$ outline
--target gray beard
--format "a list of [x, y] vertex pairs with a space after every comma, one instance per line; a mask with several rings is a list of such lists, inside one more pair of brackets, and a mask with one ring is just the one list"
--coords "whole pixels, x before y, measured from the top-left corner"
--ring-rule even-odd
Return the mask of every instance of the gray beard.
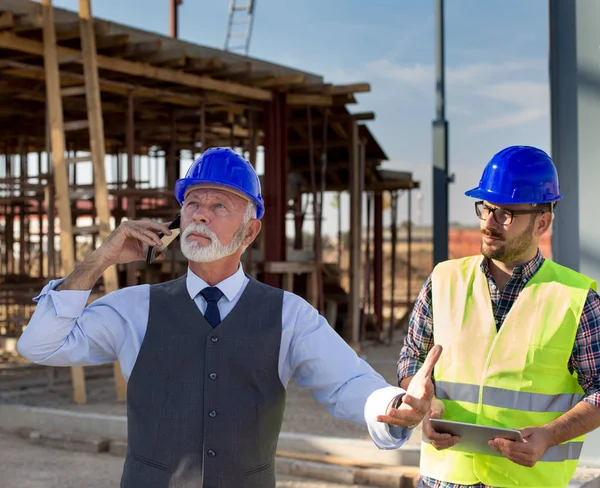
[[[190, 261], [199, 263], [214, 262], [229, 256], [237, 251], [242, 244], [247, 224], [243, 223], [234, 235], [230, 243], [226, 246], [221, 243], [216, 235], [205, 224], [199, 223], [191, 223], [186, 228], [182, 234], [180, 244], [183, 255]], [[187, 238], [191, 232], [199, 232], [212, 240], [210, 245], [202, 245], [196, 241], [188, 241]]]

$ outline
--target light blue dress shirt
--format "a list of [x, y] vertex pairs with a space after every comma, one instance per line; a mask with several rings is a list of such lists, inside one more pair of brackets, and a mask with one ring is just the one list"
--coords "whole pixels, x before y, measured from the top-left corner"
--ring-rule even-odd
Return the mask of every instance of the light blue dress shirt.
[[[313, 306], [295, 294], [284, 292], [282, 317], [282, 332], [278, 369], [281, 382], [285, 388], [291, 378], [300, 386], [310, 389], [315, 399], [327, 408], [334, 417], [366, 426], [375, 444], [382, 449], [394, 449], [400, 447], [411, 435], [411, 430], [376, 422], [376, 416], [384, 414], [391, 400], [405, 391], [389, 384], [363, 360], [357, 356], [354, 350], [339, 336]], [[33, 300], [37, 302], [36, 310], [17, 344], [19, 353], [32, 362], [50, 366], [93, 365], [119, 361], [125, 380], [129, 378], [144, 338], [148, 321], [150, 285], [142, 285], [124, 288], [106, 295], [86, 306], [91, 291], [67, 290], [54, 290], [64, 280], [53, 280], [45, 286], [40, 295]], [[249, 281], [240, 264], [237, 272], [217, 285], [224, 295], [217, 305], [222, 319], [234, 308]], [[204, 315], [207, 304], [199, 292], [209, 285], [188, 269], [186, 290]], [[173, 320], [177, 320], [177, 310], [173, 310]]]

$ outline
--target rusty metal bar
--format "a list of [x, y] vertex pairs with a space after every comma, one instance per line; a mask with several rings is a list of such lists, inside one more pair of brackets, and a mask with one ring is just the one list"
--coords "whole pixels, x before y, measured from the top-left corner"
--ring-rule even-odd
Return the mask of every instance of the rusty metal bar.
[[[14, 263], [14, 250], [13, 246], [14, 238], [14, 203], [11, 201], [7, 207], [6, 228], [6, 237], [7, 259], [7, 273], [11, 274], [15, 272]], [[13, 156], [11, 153], [7, 153], [7, 176], [10, 180], [9, 187], [9, 191], [12, 196], [13, 193], [13, 185], [12, 181], [13, 173]]]
[[206, 108], [205, 103], [202, 103], [200, 111], [200, 126], [201, 148], [201, 152], [207, 151], [206, 150]]
[[[131, 191], [135, 186], [134, 166], [135, 148], [135, 102], [133, 93], [131, 91], [128, 96], [127, 126], [126, 137], [128, 172], [127, 186]], [[128, 263], [126, 266], [126, 286], [133, 286], [137, 284], [137, 267], [136, 263]], [[127, 220], [135, 220], [136, 201], [134, 195], [126, 197]]]
[[[264, 180], [265, 184], [263, 190], [266, 210], [264, 220], [264, 242], [269, 244], [264, 246], [265, 262], [278, 261], [286, 261], [286, 253], [285, 218], [287, 206], [287, 118], [286, 95], [282, 93], [275, 93], [272, 102], [266, 104], [265, 115], [265, 167]], [[269, 285], [281, 288], [281, 276], [274, 273], [265, 273], [264, 282]]]
[[258, 144], [257, 140], [258, 136], [258, 133], [256, 125], [255, 114], [253, 111], [249, 110], [247, 112], [248, 123], [249, 137], [248, 145], [249, 159], [250, 164], [256, 169], [256, 164], [257, 148]]
[[[319, 223], [321, 230], [323, 225], [323, 205], [326, 186], [326, 182], [328, 159], [328, 115], [329, 111], [326, 107], [324, 111], [324, 120], [321, 150], [321, 185], [319, 205]], [[322, 239], [321, 241], [321, 248], [322, 246]]]
[[[19, 203], [19, 271], [21, 275], [26, 275], [26, 264], [28, 260], [26, 258], [26, 248], [27, 226], [26, 222], [25, 207], [28, 201], [24, 200]], [[20, 196], [25, 197], [23, 187], [26, 181], [27, 169], [27, 157], [25, 156], [24, 141], [22, 136], [20, 136], [18, 144], [18, 154], [20, 166], [20, 174], [19, 178], [20, 184]]]
[[294, 243], [294, 248], [299, 250], [303, 249], [303, 237], [302, 232], [304, 220], [304, 215], [302, 205], [302, 195], [298, 194], [294, 199], [294, 222], [295, 226]]
[[[371, 226], [372, 204], [372, 197], [370, 193], [366, 195], [366, 225], [365, 229], [366, 233], [364, 237], [365, 247], [365, 257], [363, 263], [363, 279], [361, 317], [361, 340], [366, 340], [366, 329], [367, 319], [371, 312], [371, 291], [370, 287], [371, 275]], [[362, 254], [362, 249], [360, 251]]]
[[389, 334], [388, 339], [390, 343], [392, 343], [395, 324], [395, 292], [396, 270], [397, 246], [397, 214], [398, 192], [394, 190], [391, 194], [391, 220], [390, 224], [391, 238], [391, 262], [390, 269], [391, 267], [390, 304], [390, 322], [388, 334]]
[[350, 151], [351, 156], [350, 175], [350, 257], [349, 275], [350, 279], [350, 291], [348, 312], [350, 333], [349, 342], [355, 351], [360, 352], [360, 331], [361, 263], [360, 241], [361, 235], [361, 198], [362, 182], [364, 175], [364, 169], [361, 163], [360, 145], [357, 121], [350, 121], [351, 140]]
[[178, 38], [178, 7], [182, 4], [182, 0], [169, 0], [170, 6], [170, 38]]
[[165, 162], [165, 168], [167, 184], [167, 189], [172, 192], [179, 174], [179, 153], [176, 146], [177, 136], [176, 116], [174, 110], [170, 115], [170, 140], [167, 151]]
[[[38, 221], [39, 229], [38, 227], [39, 245], [38, 249], [39, 251], [39, 270], [38, 274], [39, 278], [43, 278], [45, 276], [44, 271], [44, 249], [43, 245], [44, 241], [43, 222], [44, 215], [43, 200], [43, 196], [38, 196], [37, 200], [38, 216], [37, 215]], [[41, 184], [42, 166], [42, 151], [38, 150], [37, 153], [37, 178], [38, 184]]]
[[406, 300], [409, 304], [412, 300], [412, 288], [411, 284], [412, 276], [411, 277], [412, 269], [412, 228], [413, 224], [412, 219], [412, 189], [408, 189], [407, 195], [408, 199], [407, 211], [408, 215], [407, 222], [408, 222], [407, 231], [407, 291]]
[[343, 245], [342, 222], [342, 207], [341, 209], [342, 201], [342, 192], [337, 192], [337, 196], [338, 206], [337, 211], [338, 233], [338, 266], [341, 273], [342, 265]]
[[49, 114], [48, 106], [46, 106], [45, 116], [46, 120], [46, 150], [47, 160], [48, 186], [45, 188], [44, 195], [46, 207], [47, 221], [47, 264], [48, 276], [53, 278], [56, 277], [55, 240], [55, 187], [53, 175], [54, 169], [54, 165], [52, 159], [51, 140]]
[[312, 201], [314, 224], [314, 246], [315, 260], [317, 272], [317, 277], [318, 309], [321, 314], [324, 310], [323, 281], [322, 250], [321, 247], [321, 230], [316, 178], [315, 157], [312, 120], [312, 109], [307, 107], [308, 134], [309, 154], [309, 160], [312, 196]]
[[373, 268], [374, 304], [374, 312], [376, 316], [377, 332], [377, 337], [381, 339], [381, 335], [383, 328], [383, 196], [382, 192], [376, 192], [374, 196], [374, 255]]

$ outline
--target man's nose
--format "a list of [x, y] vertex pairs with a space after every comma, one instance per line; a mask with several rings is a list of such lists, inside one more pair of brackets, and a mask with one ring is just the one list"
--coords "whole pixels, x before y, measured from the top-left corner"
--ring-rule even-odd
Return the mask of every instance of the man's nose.
[[194, 212], [192, 216], [192, 217], [195, 222], [208, 224], [209, 222], [209, 218], [208, 218], [205, 206], [201, 205], [199, 205]]

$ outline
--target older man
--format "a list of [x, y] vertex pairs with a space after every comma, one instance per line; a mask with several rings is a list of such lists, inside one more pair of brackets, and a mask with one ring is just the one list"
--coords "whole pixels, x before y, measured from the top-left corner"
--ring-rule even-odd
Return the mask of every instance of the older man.
[[264, 208], [258, 176], [250, 164], [230, 149], [218, 148], [207, 150], [175, 185], [175, 196], [181, 204], [181, 250], [190, 262], [187, 273], [174, 281], [126, 288], [105, 296], [85, 307], [91, 288], [108, 266], [145, 259], [148, 247], [162, 244], [158, 233], [172, 234], [165, 224], [143, 221], [124, 222], [66, 279], [49, 283], [38, 298], [38, 307], [17, 346], [21, 354], [32, 361], [55, 366], [99, 364], [119, 360], [128, 385], [128, 449], [121, 485], [125, 488], [227, 488], [267, 488], [275, 486], [274, 458], [284, 410], [286, 388], [290, 379], [313, 392], [314, 397], [336, 417], [366, 426], [379, 447], [392, 447], [405, 441], [430, 407], [433, 391], [430, 375], [442, 349], [435, 348], [407, 391], [391, 386], [354, 353], [312, 306], [296, 295], [260, 283], [244, 273], [239, 258], [260, 232]]

